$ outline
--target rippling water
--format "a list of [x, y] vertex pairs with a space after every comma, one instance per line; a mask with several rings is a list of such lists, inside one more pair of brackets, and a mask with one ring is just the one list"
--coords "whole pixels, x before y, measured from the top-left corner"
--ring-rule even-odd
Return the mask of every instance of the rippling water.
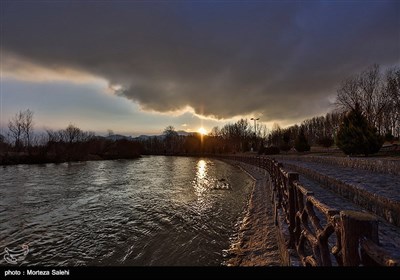
[[145, 157], [135, 160], [99, 161], [64, 164], [24, 165], [0, 167], [0, 264], [6, 265], [4, 248], [15, 249], [26, 243], [29, 247], [29, 254], [17, 264], [41, 265], [220, 265], [223, 261], [222, 250], [229, 248], [229, 238], [238, 230], [234, 227], [245, 207], [251, 189], [252, 181], [237, 168], [216, 160], [194, 158], [157, 156], [159, 157]]

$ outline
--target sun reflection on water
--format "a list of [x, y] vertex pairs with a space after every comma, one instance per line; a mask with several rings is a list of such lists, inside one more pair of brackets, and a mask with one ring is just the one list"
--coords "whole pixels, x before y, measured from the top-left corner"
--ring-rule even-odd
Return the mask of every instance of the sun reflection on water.
[[197, 197], [197, 207], [196, 205], [197, 210], [200, 213], [211, 207], [212, 202], [211, 204], [210, 197], [209, 198], [207, 194], [209, 194], [210, 183], [210, 179], [208, 173], [208, 164], [206, 160], [200, 160], [197, 162], [196, 171], [196, 175], [194, 180], [193, 183], [194, 190]]
[[207, 190], [208, 184], [209, 183], [208, 180], [209, 179], [207, 175], [207, 162], [204, 160], [199, 160], [197, 163], [197, 167], [196, 176], [194, 182], [195, 191], [198, 197], [202, 196], [205, 191]]
[[197, 164], [197, 178], [200, 179], [200, 180], [205, 178], [207, 173], [207, 164], [205, 160], [200, 160]]

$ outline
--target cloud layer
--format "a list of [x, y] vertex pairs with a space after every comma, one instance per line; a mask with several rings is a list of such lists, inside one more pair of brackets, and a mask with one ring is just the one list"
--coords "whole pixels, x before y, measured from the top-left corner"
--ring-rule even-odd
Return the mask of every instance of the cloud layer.
[[[106, 79], [118, 94], [139, 103], [143, 109], [164, 112], [180, 110], [188, 106], [192, 107], [197, 114], [219, 118], [228, 118], [239, 115], [262, 114], [264, 120], [296, 120], [324, 112], [332, 108], [330, 104], [337, 85], [344, 78], [374, 63], [386, 65], [398, 64], [400, 59], [400, 1], [354, 2], [250, 2], [138, 2], [134, 1], [88, 2], [28, 2], [10, 1], [3, 4], [2, 22], [3, 26], [2, 54], [50, 69], [71, 69]], [[19, 63], [2, 63], [4, 71], [16, 71], [15, 67], [24, 67]]]

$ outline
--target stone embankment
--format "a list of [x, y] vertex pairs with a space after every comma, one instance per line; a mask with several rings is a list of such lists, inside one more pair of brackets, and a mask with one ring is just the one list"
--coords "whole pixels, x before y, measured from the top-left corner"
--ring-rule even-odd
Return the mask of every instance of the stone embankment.
[[[326, 185], [321, 184], [320, 182], [311, 178], [303, 173], [299, 172], [299, 179], [310, 191], [314, 192], [315, 197], [317, 197], [320, 201], [333, 208], [343, 210], [352, 210], [362, 212], [369, 212], [363, 207], [357, 204], [326, 188]], [[381, 217], [377, 217], [378, 219], [378, 234], [380, 246], [381, 246], [393, 256], [400, 259], [400, 228], [390, 223]], [[298, 172], [299, 170], [295, 168], [294, 169], [292, 164], [291, 166], [284, 164], [284, 168], [290, 171], [294, 171]]]
[[228, 161], [229, 163], [237, 165], [251, 177], [254, 179], [254, 187], [249, 200], [247, 212], [244, 218], [239, 231], [238, 239], [233, 242], [228, 252], [229, 259], [224, 263], [229, 266], [277, 266], [281, 265], [281, 261], [275, 226], [273, 220], [273, 216], [269, 186], [267, 188], [268, 176], [265, 171], [253, 166], [243, 163]]
[[377, 173], [389, 174], [396, 175], [400, 176], [400, 159], [389, 158], [359, 157], [347, 157], [325, 156], [316, 156], [306, 155], [302, 156], [290, 155], [277, 155], [273, 156], [276, 160], [281, 161], [289, 160], [296, 161], [315, 163], [323, 164], [327, 165], [331, 165], [339, 167], [351, 168], [360, 170], [360, 169]]
[[349, 200], [367, 210], [383, 218], [390, 223], [400, 227], [400, 176], [396, 175], [372, 172], [366, 170], [347, 167], [340, 167], [335, 165], [319, 162], [303, 161], [300, 156], [298, 160], [280, 158], [280, 162], [286, 167], [293, 171], [304, 175], [317, 182], [325, 188], [330, 190]]

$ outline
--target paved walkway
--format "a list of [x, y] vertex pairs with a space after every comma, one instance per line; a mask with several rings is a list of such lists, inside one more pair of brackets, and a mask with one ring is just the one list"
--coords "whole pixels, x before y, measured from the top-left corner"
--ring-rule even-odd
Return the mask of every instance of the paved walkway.
[[291, 164], [310, 169], [341, 181], [355, 186], [366, 191], [377, 194], [392, 200], [400, 202], [400, 176], [378, 173], [372, 173], [374, 172], [359, 169], [349, 168], [326, 164], [318, 163], [279, 159], [279, 162]]
[[[322, 187], [319, 183], [299, 173], [299, 180], [308, 190], [313, 191], [316, 198], [325, 204], [333, 208], [340, 210], [352, 210], [364, 212], [368, 212], [378, 218], [379, 238], [380, 245], [390, 252], [395, 258], [400, 258], [400, 228], [389, 223], [382, 218], [378, 217], [372, 213], [367, 211], [361, 207], [335, 193]], [[316, 171], [322, 172], [329, 169], [328, 167], [319, 165], [318, 168], [315, 164], [307, 163], [303, 166], [311, 169], [315, 167]], [[352, 173], [347, 169], [347, 176], [343, 175], [341, 177], [349, 180], [352, 178], [346, 177], [352, 175], [356, 177], [359, 171], [360, 170], [352, 170]], [[374, 185], [365, 180], [363, 180], [366, 184], [368, 186]], [[330, 176], [337, 174], [329, 170]], [[368, 178], [373, 177], [375, 174], [368, 174]], [[290, 171], [290, 168], [284, 167], [285, 170]], [[398, 182], [394, 182], [392, 185], [400, 184]], [[298, 164], [297, 163], [289, 162], [292, 164]], [[382, 174], [378, 175], [382, 177]]]

